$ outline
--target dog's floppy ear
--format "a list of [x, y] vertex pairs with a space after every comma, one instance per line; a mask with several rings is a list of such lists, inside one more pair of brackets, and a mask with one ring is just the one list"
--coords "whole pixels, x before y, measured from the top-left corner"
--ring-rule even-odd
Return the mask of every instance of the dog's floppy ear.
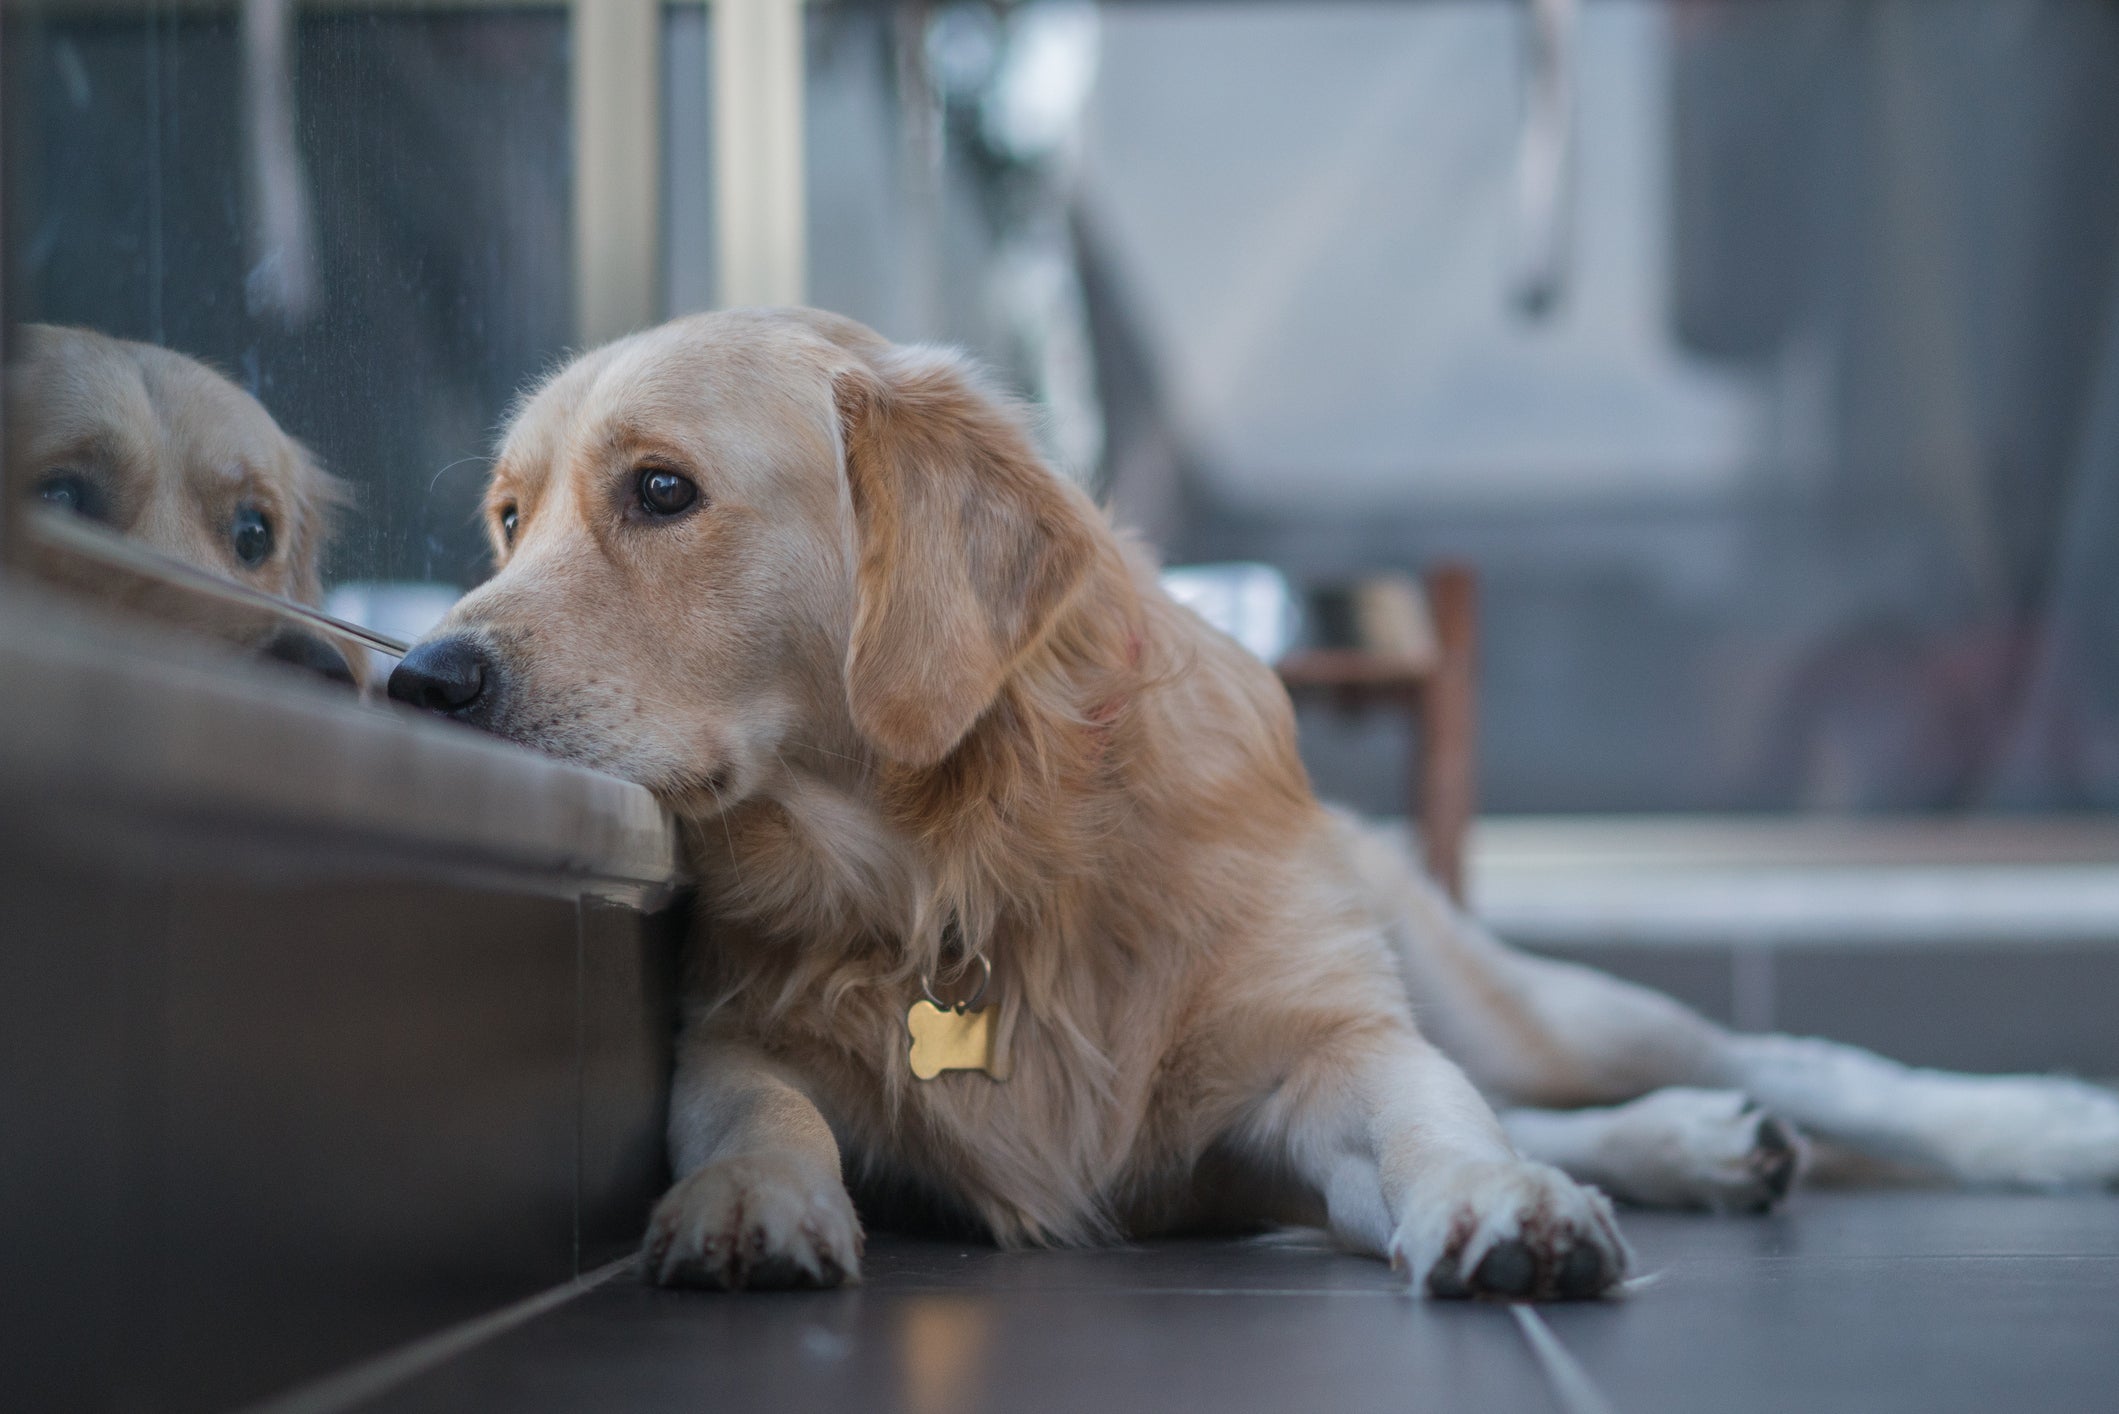
[[916, 768], [935, 765], [951, 752], [996, 698], [1012, 670], [1039, 642], [1087, 571], [1096, 549], [1087, 502], [1042, 463], [1010, 409], [978, 387], [955, 357], [932, 349], [893, 349], [837, 376], [834, 385], [857, 537], [856, 613], [846, 664], [847, 691], [854, 725], [885, 757]]

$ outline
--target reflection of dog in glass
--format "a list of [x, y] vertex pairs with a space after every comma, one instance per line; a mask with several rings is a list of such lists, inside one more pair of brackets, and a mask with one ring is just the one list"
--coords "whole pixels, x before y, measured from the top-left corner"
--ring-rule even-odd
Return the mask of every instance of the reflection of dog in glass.
[[[29, 499], [103, 524], [165, 555], [313, 607], [321, 600], [320, 562], [331, 513], [344, 498], [341, 489], [256, 401], [224, 377], [183, 354], [82, 329], [24, 325], [6, 375], [7, 462], [12, 484]], [[319, 637], [256, 613], [197, 599], [151, 581], [77, 563], [50, 549], [32, 549], [29, 562], [43, 577], [161, 621], [182, 623], [342, 681], [353, 679], [348, 656]]]
[[584, 355], [523, 402], [497, 458], [486, 510], [501, 568], [395, 670], [391, 695], [648, 785], [687, 822], [710, 932], [677, 1065], [669, 1131], [678, 1180], [653, 1217], [646, 1255], [657, 1279], [733, 1285], [835, 1284], [857, 1273], [860, 1230], [849, 1194], [957, 1215], [1007, 1243], [1074, 1243], [1223, 1223], [1318, 1221], [1438, 1295], [1589, 1296], [1611, 1288], [1628, 1266], [1607, 1200], [1579, 1179], [1642, 1203], [1749, 1209], [1769, 1207], [1798, 1177], [1797, 1128], [1969, 1183], [2063, 1185], [2119, 1180], [2119, 1098], [2059, 1079], [1940, 1076], [1827, 1042], [1732, 1034], [1645, 988], [1508, 949], [1450, 906], [1392, 841], [1315, 801], [1296, 753], [1292, 709], [1272, 670], [1164, 595], [1148, 557], [1037, 457], [1019, 419], [947, 353], [891, 345], [853, 323], [816, 313], [740, 311], [683, 320]]

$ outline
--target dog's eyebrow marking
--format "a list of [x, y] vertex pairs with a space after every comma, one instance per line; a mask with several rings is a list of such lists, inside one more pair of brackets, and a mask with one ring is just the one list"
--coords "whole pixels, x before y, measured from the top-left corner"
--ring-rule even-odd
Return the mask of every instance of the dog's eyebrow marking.
[[678, 466], [692, 467], [699, 459], [647, 423], [637, 423], [629, 419], [614, 418], [590, 445], [615, 459], [631, 463], [646, 459], [668, 462]]
[[540, 454], [545, 450], [541, 444], [538, 455], [513, 456], [495, 461], [481, 505], [481, 515], [492, 516], [511, 502], [525, 520], [538, 504], [550, 480], [551, 457]]
[[124, 439], [113, 436], [108, 429], [93, 426], [56, 439], [47, 447], [31, 447], [31, 453], [35, 459], [65, 464], [98, 463], [109, 464], [123, 461], [128, 449], [122, 445]]

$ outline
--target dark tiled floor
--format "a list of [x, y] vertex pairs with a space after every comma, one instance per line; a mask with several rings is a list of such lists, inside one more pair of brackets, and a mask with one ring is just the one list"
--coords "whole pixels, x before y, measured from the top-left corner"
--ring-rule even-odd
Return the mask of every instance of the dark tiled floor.
[[1593, 1389], [1557, 1390], [1507, 1308], [1410, 1301], [1381, 1265], [1338, 1254], [1304, 1238], [1164, 1244], [1117, 1252], [1004, 1254], [956, 1245], [877, 1239], [865, 1288], [837, 1294], [729, 1296], [656, 1292], [622, 1278], [432, 1370], [367, 1408], [394, 1411], [902, 1410], [930, 1414], [980, 1410], [1221, 1411], [1512, 1410], [1722, 1411], [2107, 1410], [2119, 1406], [2119, 1198], [1811, 1193], [1767, 1220], [1632, 1214], [1627, 1227], [1653, 1283], [1622, 1302], [1543, 1309], [1543, 1317]]

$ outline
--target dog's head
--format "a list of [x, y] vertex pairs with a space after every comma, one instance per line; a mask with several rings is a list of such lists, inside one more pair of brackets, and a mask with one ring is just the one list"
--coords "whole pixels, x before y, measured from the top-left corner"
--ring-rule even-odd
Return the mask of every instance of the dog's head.
[[854, 756], [917, 769], [940, 763], [968, 734], [1083, 578], [1096, 550], [1094, 509], [1037, 458], [1016, 415], [947, 354], [893, 346], [853, 322], [807, 311], [743, 311], [691, 317], [620, 341], [579, 358], [526, 399], [504, 437], [486, 506], [499, 570], [406, 659], [391, 680], [391, 695], [643, 783], [680, 807], [706, 812], [754, 794], [797, 755]]
[[[253, 398], [201, 362], [167, 349], [75, 328], [26, 324], [6, 373], [7, 462], [12, 482], [29, 501], [94, 520], [172, 558], [314, 606], [321, 598], [320, 566], [331, 511], [344, 499], [339, 487]], [[339, 678], [349, 676], [348, 664], [336, 649], [265, 616], [185, 597], [163, 587], [75, 564], [54, 551], [35, 551], [30, 566], [75, 590], [163, 620], [176, 621]]]

